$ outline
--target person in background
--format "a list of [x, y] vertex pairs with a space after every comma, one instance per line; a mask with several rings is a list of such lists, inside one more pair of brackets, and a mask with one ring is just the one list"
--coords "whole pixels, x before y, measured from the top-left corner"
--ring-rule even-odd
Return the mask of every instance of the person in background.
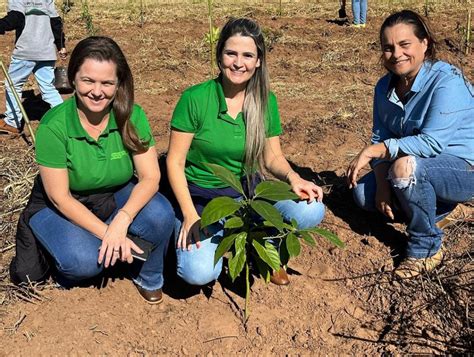
[[[279, 136], [282, 132], [276, 97], [270, 90], [264, 38], [260, 26], [249, 18], [230, 19], [224, 26], [217, 43], [216, 58], [221, 73], [218, 77], [194, 86], [184, 91], [174, 111], [171, 123], [171, 134], [167, 161], [168, 177], [179, 206], [180, 218], [177, 222], [176, 239], [178, 275], [191, 285], [204, 285], [217, 279], [222, 269], [222, 258], [214, 266], [214, 254], [224, 232], [221, 223], [210, 227], [207, 236], [199, 229], [200, 216], [204, 206], [212, 199], [219, 196], [227, 196], [238, 199], [240, 194], [220, 181], [204, 163], [211, 163], [220, 165], [228, 169], [244, 182], [243, 187], [253, 186], [261, 179], [262, 169], [266, 169], [276, 177], [289, 183], [294, 191], [302, 200], [298, 202], [290, 200], [277, 202], [275, 206], [286, 220], [296, 219], [300, 228], [314, 227], [322, 221], [325, 209], [322, 203], [323, 192], [319, 186], [303, 179], [291, 168], [281, 149]], [[285, 285], [289, 283], [286, 271], [282, 268], [272, 274], [271, 281], [276, 284]]]
[[[431, 271], [441, 263], [445, 254], [442, 246], [443, 228], [457, 219], [473, 219], [471, 208], [458, 204], [474, 199], [474, 91], [471, 84], [456, 67], [436, 58], [436, 42], [427, 22], [418, 14], [408, 9], [389, 15], [380, 28], [381, 56], [384, 65], [388, 72], [376, 85], [374, 98], [372, 144], [363, 149], [347, 168], [348, 183], [353, 190], [356, 205], [370, 211], [378, 211], [393, 220], [397, 206], [407, 218], [407, 232], [409, 236], [405, 258], [395, 270], [395, 274], [402, 278], [414, 277], [425, 271]], [[370, 162], [373, 170], [357, 181], [358, 172]]]
[[[15, 47], [12, 54], [8, 72], [19, 98], [21, 98], [22, 89], [31, 73], [33, 73], [40, 90], [42, 99], [52, 107], [62, 103], [62, 98], [54, 86], [54, 68], [57, 57], [56, 50], [58, 50], [60, 58], [66, 58], [67, 54], [62, 21], [57, 12], [53, 1], [47, 0], [30, 1], [26, 0], [8, 0], [8, 14], [0, 20], [0, 34], [5, 34], [6, 31], [16, 30]], [[6, 90], [6, 107], [5, 118], [0, 121], [0, 132], [8, 134], [20, 134], [22, 126], [22, 114], [9, 85], [5, 82]]]
[[352, 4], [353, 22], [352, 26], [356, 28], [366, 28], [367, 12], [368, 4], [368, 0], [352, 0]]
[[[146, 116], [142, 108], [134, 103], [133, 77], [125, 57], [118, 45], [108, 37], [89, 37], [79, 42], [72, 52], [68, 68], [68, 79], [75, 91], [75, 95], [46, 113], [37, 129], [36, 158], [40, 174], [33, 189], [32, 197], [19, 221], [28, 224], [39, 243], [50, 255], [56, 267], [58, 282], [65, 287], [74, 286], [79, 282], [95, 276], [118, 261], [129, 263], [132, 277], [140, 295], [149, 303], [156, 304], [162, 302], [163, 271], [164, 257], [175, 223], [174, 212], [169, 202], [158, 192], [160, 175], [154, 139]], [[25, 250], [25, 228], [18, 227], [17, 236], [17, 254], [12, 265], [20, 280], [24, 280], [26, 275]], [[133, 259], [132, 253], [144, 253], [140, 246], [131, 239], [131, 235], [153, 244], [155, 248], [144, 263]], [[28, 276], [42, 277], [33, 271]]]

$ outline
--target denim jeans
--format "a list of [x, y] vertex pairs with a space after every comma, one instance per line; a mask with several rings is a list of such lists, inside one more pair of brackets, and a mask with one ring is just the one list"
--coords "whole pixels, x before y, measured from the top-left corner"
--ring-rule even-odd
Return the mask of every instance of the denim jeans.
[[[421, 258], [429, 257], [437, 253], [442, 243], [443, 232], [435, 224], [456, 207], [457, 203], [469, 201], [474, 198], [474, 167], [462, 159], [450, 155], [442, 154], [432, 158], [425, 158], [413, 157], [413, 174], [408, 179], [389, 179], [393, 192], [396, 196], [400, 205], [408, 220], [407, 231], [409, 238], [406, 252], [408, 257]], [[355, 201], [358, 206], [369, 211], [376, 211], [375, 204], [376, 183], [375, 176], [372, 172], [361, 178], [353, 192]]]
[[[177, 274], [189, 284], [201, 286], [217, 279], [222, 271], [223, 258], [221, 258], [214, 266], [214, 254], [224, 234], [223, 226], [223, 222], [208, 227], [208, 237], [201, 232], [201, 246], [198, 250], [193, 243], [190, 251], [186, 250], [176, 249], [177, 259]], [[285, 220], [289, 222], [294, 218], [298, 223], [298, 227], [302, 229], [317, 226], [323, 219], [325, 212], [324, 204], [314, 201], [309, 205], [306, 200], [297, 202], [290, 200], [284, 200], [274, 204]], [[182, 223], [177, 217], [175, 228], [175, 241], [178, 237]]]
[[[70, 286], [79, 281], [93, 277], [101, 273], [104, 268], [103, 264], [98, 264], [98, 254], [102, 241], [88, 231], [76, 225], [65, 218], [58, 211], [48, 208], [44, 208], [33, 216], [30, 220], [30, 225], [36, 237], [54, 259], [61, 281], [65, 281]], [[145, 263], [135, 259], [131, 266], [132, 278], [136, 284], [147, 290], [155, 290], [163, 287], [163, 266], [164, 258], [174, 226], [174, 213], [170, 203], [163, 195], [157, 193], [136, 216], [129, 228], [129, 232], [153, 243], [155, 247]], [[119, 208], [123, 207], [129, 197], [134, 186], [132, 182], [113, 194], [118, 208], [107, 220], [108, 224], [116, 214]]]
[[[8, 72], [11, 78], [17, 94], [21, 98], [22, 89], [31, 73], [33, 73], [38, 84], [43, 100], [48, 103], [52, 107], [62, 103], [63, 101], [59, 93], [54, 86], [54, 71], [55, 61], [35, 61], [23, 60], [12, 58]], [[22, 116], [20, 109], [16, 101], [9, 85], [5, 82], [6, 90], [6, 103], [5, 122], [9, 125], [18, 128], [21, 126]]]
[[353, 22], [355, 24], [364, 24], [366, 23], [367, 11], [367, 0], [352, 0], [352, 4]]

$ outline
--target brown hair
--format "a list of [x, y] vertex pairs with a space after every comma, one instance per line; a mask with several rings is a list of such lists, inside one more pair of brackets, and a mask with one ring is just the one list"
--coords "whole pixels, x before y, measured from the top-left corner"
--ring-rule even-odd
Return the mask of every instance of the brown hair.
[[414, 33], [417, 38], [421, 41], [426, 39], [428, 43], [427, 45], [427, 49], [425, 53], [425, 59], [435, 62], [437, 60], [436, 55], [436, 47], [437, 43], [429, 26], [426, 20], [422, 16], [415, 12], [410, 10], [403, 10], [393, 14], [386, 18], [381, 27], [379, 37], [380, 35], [380, 43], [382, 44], [385, 29], [394, 26], [398, 24], [402, 24], [411, 25]]
[[133, 125], [129, 120], [133, 109], [134, 101], [134, 86], [132, 73], [125, 57], [122, 51], [116, 42], [110, 38], [101, 36], [92, 36], [80, 41], [72, 51], [67, 72], [70, 85], [74, 87], [73, 85], [76, 74], [86, 59], [93, 59], [99, 61], [110, 61], [115, 63], [118, 81], [117, 89], [115, 97], [112, 103], [112, 107], [123, 142], [127, 149], [134, 153], [142, 153], [147, 151], [149, 142], [142, 142], [138, 136]]
[[220, 65], [225, 44], [228, 39], [233, 36], [242, 36], [249, 37], [253, 39], [257, 48], [257, 57], [260, 61], [260, 66], [256, 68], [256, 71], [247, 84], [244, 103], [242, 112], [246, 123], [245, 165], [248, 174], [261, 167], [264, 147], [266, 139], [265, 118], [267, 114], [269, 89], [269, 78], [266, 60], [266, 52], [264, 39], [262, 31], [259, 25], [253, 20], [246, 18], [230, 18], [221, 30], [218, 42], [216, 48], [216, 55], [217, 63]]

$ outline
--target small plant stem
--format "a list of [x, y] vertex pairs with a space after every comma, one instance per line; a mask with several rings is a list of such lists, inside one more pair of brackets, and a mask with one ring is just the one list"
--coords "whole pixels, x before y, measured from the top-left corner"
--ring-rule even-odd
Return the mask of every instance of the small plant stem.
[[425, 12], [425, 16], [428, 17], [429, 15], [429, 11], [428, 6], [429, 0], [425, 0], [425, 10], [424, 8]]
[[246, 323], [248, 319], [249, 315], [249, 308], [250, 290], [249, 271], [249, 265], [247, 261], [246, 264], [246, 295], [245, 302], [244, 323]]
[[[472, 11], [472, 10], [470, 7], [468, 10], [466, 28], [466, 33], [465, 44], [466, 48], [465, 49], [465, 54], [468, 55], [469, 55], [470, 48], [471, 34], [471, 21], [472, 15], [471, 17]], [[467, 3], [470, 5], [471, 4], [471, 0]]]
[[212, 4], [213, 0], [208, 0], [207, 2], [208, 6], [208, 10], [209, 28], [209, 36], [210, 42], [209, 40], [210, 46], [210, 56], [211, 76], [214, 77], [214, 44], [213, 33]]
[[144, 15], [143, 0], [140, 0], [140, 27], [143, 27], [144, 23]]
[[279, 3], [279, 15], [281, 18], [282, 14], [282, 0], [280, 0]]

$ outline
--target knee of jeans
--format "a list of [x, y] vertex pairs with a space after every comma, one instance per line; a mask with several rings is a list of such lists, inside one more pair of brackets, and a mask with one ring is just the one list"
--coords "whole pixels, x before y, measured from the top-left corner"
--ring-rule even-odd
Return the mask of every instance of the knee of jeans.
[[297, 221], [299, 229], [303, 229], [310, 228], [314, 227], [321, 223], [324, 217], [325, 213], [325, 208], [324, 204], [320, 202], [314, 201], [308, 204], [305, 200], [300, 202], [298, 202], [297, 213], [294, 218]]
[[171, 205], [167, 199], [161, 194], [157, 193], [140, 212], [141, 218], [144, 223], [144, 227], [150, 227], [154, 231], [160, 230], [162, 233], [163, 231], [170, 232], [173, 230], [175, 223], [175, 216], [174, 211]]
[[416, 184], [416, 178], [415, 174], [416, 168], [416, 158], [412, 156], [406, 156], [396, 160], [392, 165], [389, 170], [388, 174], [388, 178], [391, 183], [393, 188], [399, 189], [403, 189], [408, 188]]
[[219, 276], [222, 269], [222, 258], [215, 266], [213, 260], [188, 259], [185, 265], [178, 268], [177, 275], [179, 276], [190, 285], [200, 286], [205, 285], [218, 279]]
[[86, 279], [91, 278], [101, 273], [103, 269], [102, 265], [98, 264], [97, 260], [98, 256], [97, 255], [85, 254], [87, 253], [80, 250], [78, 250], [73, 252], [69, 255], [67, 260], [61, 262], [57, 262], [56, 266], [59, 272], [68, 279], [78, 281]]
[[364, 184], [360, 184], [355, 187], [354, 187], [352, 191], [353, 199], [356, 205], [360, 208], [364, 209], [367, 205], [367, 200], [364, 189]]

